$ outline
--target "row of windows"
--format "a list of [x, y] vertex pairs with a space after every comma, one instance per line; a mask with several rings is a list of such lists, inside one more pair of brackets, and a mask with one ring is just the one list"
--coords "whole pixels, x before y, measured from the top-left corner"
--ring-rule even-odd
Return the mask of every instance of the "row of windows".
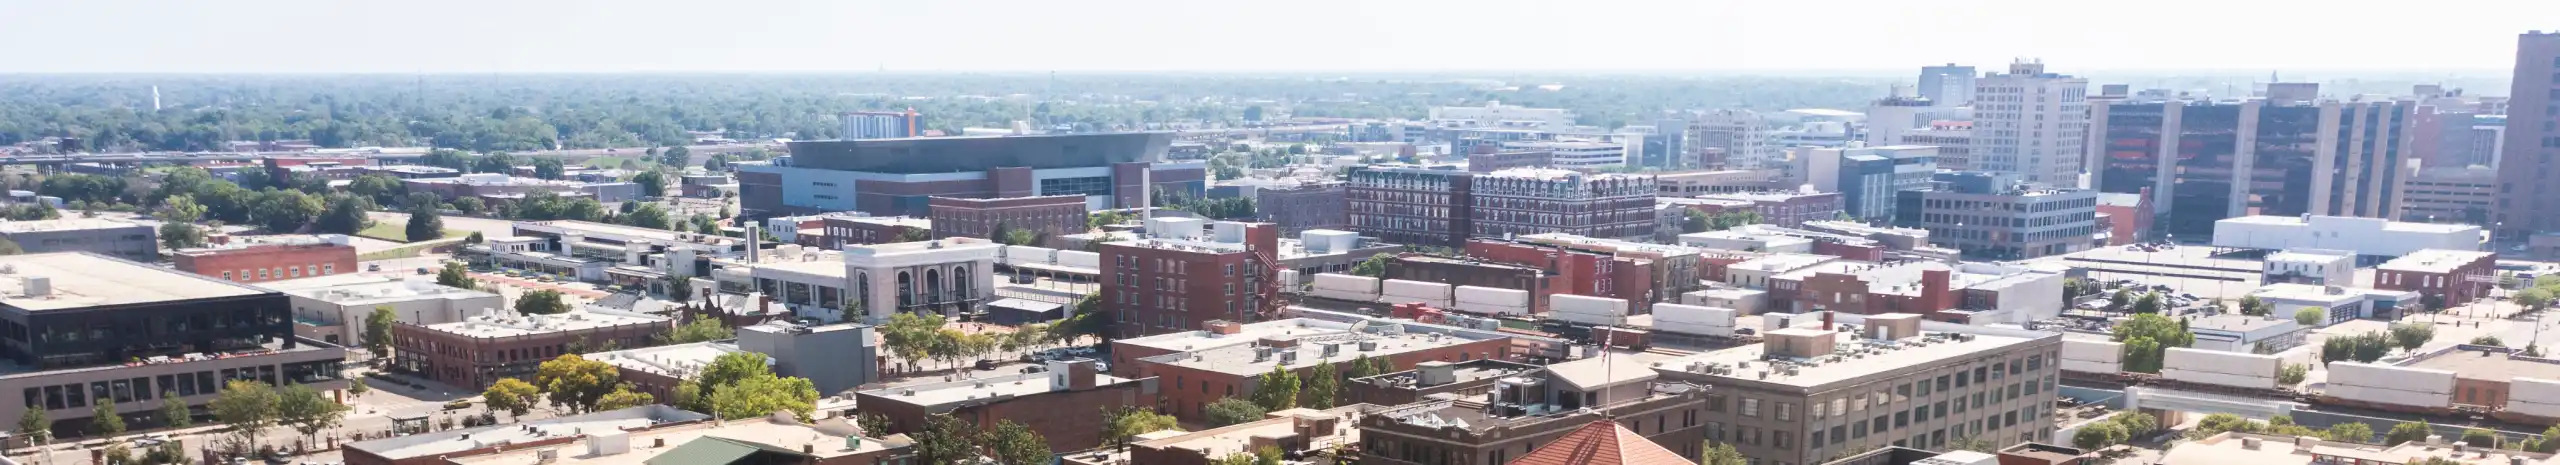
[[334, 264], [327, 264], [288, 266], [279, 268], [251, 269], [241, 269], [236, 271], [236, 279], [234, 271], [222, 271], [222, 279], [236, 281], [248, 280], [254, 274], [256, 281], [331, 275], [335, 273]]

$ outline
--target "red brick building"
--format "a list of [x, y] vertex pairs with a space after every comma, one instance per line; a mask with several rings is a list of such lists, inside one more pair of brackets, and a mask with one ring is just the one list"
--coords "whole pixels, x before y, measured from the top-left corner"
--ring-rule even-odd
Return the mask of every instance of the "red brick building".
[[1941, 264], [1929, 263], [1883, 266], [1865, 262], [1835, 261], [1771, 278], [1768, 288], [1772, 311], [1810, 311], [1817, 309], [1856, 314], [1905, 313], [1923, 315], [1958, 308], [1963, 302], [1963, 293], [1952, 287], [1953, 271]]
[[[1518, 151], [1472, 154], [1467, 157], [1468, 172], [1488, 173], [1505, 169], [1520, 168], [1549, 167], [1553, 165], [1551, 151], [1536, 150], [1532, 151]], [[1479, 148], [1490, 148], [1493, 146], [1486, 145]]]
[[1050, 196], [997, 198], [932, 197], [929, 201], [931, 223], [935, 238], [962, 237], [986, 238], [1001, 241], [993, 235], [999, 227], [1032, 231], [1036, 234], [1050, 237], [1085, 232], [1087, 224], [1086, 197], [1077, 195]]
[[1515, 242], [1492, 239], [1473, 239], [1466, 244], [1463, 251], [1467, 256], [1492, 262], [1538, 268], [1546, 271], [1551, 284], [1544, 293], [1533, 292], [1532, 300], [1543, 301], [1552, 293], [1610, 297], [1627, 300], [1630, 305], [1629, 311], [1636, 314], [1648, 313], [1650, 303], [1656, 300], [1653, 287], [1653, 262], [1649, 260], [1614, 256], [1541, 244]]
[[1492, 262], [1471, 258], [1455, 258], [1409, 253], [1403, 254], [1388, 262], [1384, 276], [1388, 279], [1443, 283], [1455, 286], [1471, 286], [1529, 291], [1531, 295], [1529, 313], [1540, 314], [1547, 312], [1548, 302], [1545, 296], [1555, 293], [1556, 288], [1564, 284], [1551, 273], [1537, 267]]
[[[1269, 223], [1211, 222], [1189, 218], [1158, 218], [1150, 220], [1148, 238], [1101, 244], [1100, 251], [1103, 305], [1117, 322], [1114, 336], [1123, 338], [1194, 330], [1213, 320], [1249, 322], [1266, 319], [1262, 313], [1278, 294], [1277, 276], [1268, 276], [1277, 264], [1279, 228]], [[1234, 242], [1213, 238], [1204, 225], [1214, 226], [1216, 236], [1233, 236]]]
[[2435, 300], [2433, 309], [2461, 306], [2488, 295], [2489, 289], [2496, 284], [2495, 252], [2434, 249], [2425, 249], [2394, 259], [2376, 267], [2374, 287], [2379, 289], [2401, 291], [2413, 291]]
[[602, 347], [643, 347], [651, 344], [651, 339], [674, 329], [669, 319], [642, 314], [575, 311], [566, 314], [548, 315], [501, 314], [473, 316], [459, 322], [422, 325], [399, 322], [392, 327], [393, 366], [453, 386], [476, 390], [485, 388], [503, 377], [530, 380], [540, 363], [559, 356]]
[[2097, 212], [2108, 217], [2109, 245], [2125, 245], [2141, 242], [2152, 226], [2156, 214], [2150, 200], [2150, 188], [2146, 187], [2136, 194], [2114, 193], [2103, 193], [2098, 196]]
[[846, 246], [903, 242], [902, 238], [914, 231], [921, 231], [929, 238], [933, 228], [930, 220], [910, 217], [840, 216], [828, 216], [823, 219], [820, 241], [832, 248], [840, 248]]
[[225, 246], [177, 250], [169, 254], [177, 270], [236, 282], [251, 283], [350, 273], [360, 271], [355, 248], [344, 243], [342, 235], [338, 241], [319, 238], [299, 242], [251, 243]]
[[922, 432], [930, 415], [948, 414], [988, 430], [1005, 420], [1024, 425], [1047, 439], [1052, 451], [1071, 451], [1092, 448], [1103, 443], [1102, 425], [1105, 412], [1126, 407], [1156, 408], [1160, 401], [1159, 380], [1150, 378], [1126, 379], [1097, 373], [1092, 361], [1050, 362], [1051, 371], [889, 388], [856, 392], [856, 401], [864, 414], [878, 414], [888, 419], [897, 433]]

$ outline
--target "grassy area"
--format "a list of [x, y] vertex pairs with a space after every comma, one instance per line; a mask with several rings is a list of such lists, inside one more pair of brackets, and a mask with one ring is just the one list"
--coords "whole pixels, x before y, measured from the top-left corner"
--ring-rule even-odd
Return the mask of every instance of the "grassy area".
[[[412, 242], [406, 239], [405, 221], [376, 221], [374, 225], [357, 232], [356, 236], [403, 243]], [[468, 236], [470, 231], [454, 229], [445, 229], [444, 238], [459, 238]]]
[[625, 157], [605, 156], [588, 159], [581, 163], [586, 166], [603, 169], [621, 169], [626, 161], [634, 162], [637, 169], [645, 170], [654, 168], [659, 164], [645, 157]]
[[372, 261], [405, 258], [413, 258], [421, 256], [436, 245], [431, 243], [420, 243], [395, 248], [360, 254], [359, 261]]

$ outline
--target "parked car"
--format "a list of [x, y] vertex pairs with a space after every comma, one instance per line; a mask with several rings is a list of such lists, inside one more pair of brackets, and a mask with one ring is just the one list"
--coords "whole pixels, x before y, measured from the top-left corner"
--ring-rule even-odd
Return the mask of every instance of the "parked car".
[[994, 370], [998, 365], [993, 359], [981, 359], [974, 364], [974, 368], [981, 371]]

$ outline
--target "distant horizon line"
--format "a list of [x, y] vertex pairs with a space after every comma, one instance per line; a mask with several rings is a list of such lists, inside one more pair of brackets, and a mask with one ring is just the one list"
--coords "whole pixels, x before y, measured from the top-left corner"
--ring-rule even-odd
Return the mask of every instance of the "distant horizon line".
[[[340, 76], [610, 76], [614, 75], [709, 76], [765, 75], [782, 76], [889, 75], [972, 75], [1037, 76], [1053, 74], [1067, 76], [1126, 75], [1260, 76], [1298, 78], [1381, 76], [1426, 76], [1462, 78], [1487, 75], [1522, 76], [1659, 76], [1667, 74], [1691, 73], [1706, 77], [1791, 76], [1804, 77], [1843, 76], [1893, 76], [1916, 75], [1921, 67], [1945, 65], [1934, 64], [1896, 68], [1696, 69], [1533, 70], [1526, 69], [1426, 70], [961, 70], [736, 70], [494, 71], [58, 71], [0, 71], [0, 76]], [[2059, 75], [2109, 74], [2181, 74], [2238, 75], [2361, 73], [2392, 75], [2472, 75], [2495, 72], [2494, 77], [2510, 77], [2513, 67], [2451, 68], [2180, 68], [2113, 68], [2094, 67], [2055, 69]], [[2000, 71], [2003, 65], [1969, 65], [1984, 71]]]

